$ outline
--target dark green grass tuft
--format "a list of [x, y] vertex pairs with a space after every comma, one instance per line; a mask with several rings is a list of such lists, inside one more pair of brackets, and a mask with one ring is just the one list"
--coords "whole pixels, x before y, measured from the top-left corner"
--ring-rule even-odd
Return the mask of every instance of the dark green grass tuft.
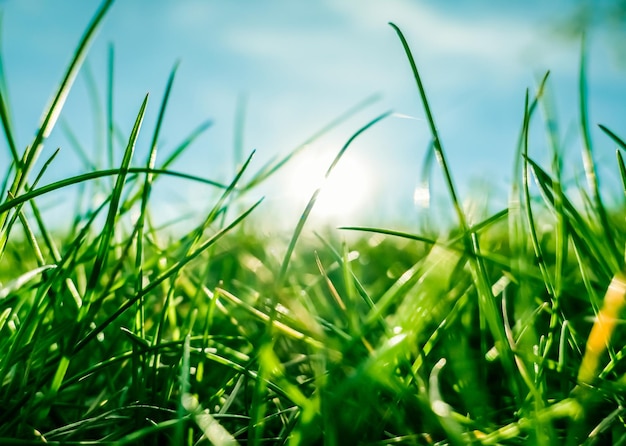
[[[602, 198], [589, 135], [584, 67], [581, 62], [580, 112], [588, 186], [567, 191], [563, 183], [561, 148], [548, 97], [548, 75], [540, 82], [535, 96], [527, 92], [520, 105], [520, 140], [508, 208], [471, 222], [464, 211], [412, 52], [400, 30], [392, 24], [403, 45], [432, 134], [432, 154], [436, 155], [457, 217], [457, 226], [446, 233], [427, 230], [413, 233], [370, 227], [321, 228], [307, 239], [304, 228], [319, 191], [312, 196], [294, 230], [284, 240], [268, 239], [255, 229], [254, 210], [261, 202], [246, 202], [256, 186], [283, 167], [300, 148], [250, 173], [252, 155], [243, 160], [229, 185], [169, 170], [171, 165], [211, 123], [203, 123], [160, 162], [159, 137], [176, 71], [174, 67], [167, 83], [145, 161], [133, 158], [148, 101], [141, 102], [133, 130], [124, 140], [121, 166], [112, 166], [119, 137], [113, 123], [113, 50], [110, 59], [104, 136], [109, 165], [93, 160], [74, 138], [72, 144], [90, 172], [40, 187], [41, 173], [56, 161], [53, 154], [30, 183], [29, 176], [40, 156], [94, 33], [111, 2], [105, 2], [83, 38], [32, 145], [21, 155], [16, 150], [3, 78], [0, 82], [0, 117], [13, 162], [3, 178], [5, 198], [0, 207], [0, 443], [5, 444], [303, 444], [620, 444], [626, 441], [623, 402], [626, 366], [621, 314], [626, 291], [622, 270], [626, 237], [623, 207], [607, 208]], [[153, 225], [153, 185], [173, 176], [213, 190], [208, 211], [183, 234]], [[37, 205], [38, 198], [66, 188], [80, 189], [76, 212], [63, 231], [48, 225]], [[533, 160], [531, 124], [542, 111], [553, 162], [546, 168]], [[618, 145], [615, 169], [626, 186], [622, 153], [626, 145], [618, 133], [601, 126], [608, 140]], [[365, 124], [340, 150], [328, 170], [328, 176], [355, 138], [374, 125], [384, 125], [385, 113]], [[330, 124], [313, 139], [372, 102], [370, 98]], [[89, 198], [97, 193], [105, 195], [99, 204]]]

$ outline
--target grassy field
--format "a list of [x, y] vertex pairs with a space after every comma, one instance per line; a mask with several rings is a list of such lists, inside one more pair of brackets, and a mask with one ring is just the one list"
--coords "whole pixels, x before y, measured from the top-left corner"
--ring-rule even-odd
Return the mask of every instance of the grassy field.
[[[566, 190], [562, 178], [562, 150], [545, 92], [548, 76], [526, 98], [525, 110], [520, 110], [520, 138], [508, 208], [471, 222], [460, 203], [415, 62], [400, 30], [392, 25], [404, 48], [432, 134], [432, 150], [444, 177], [457, 221], [454, 228], [444, 233], [427, 224], [417, 233], [403, 233], [383, 228], [320, 228], [315, 237], [304, 237], [304, 227], [318, 194], [314, 194], [293, 231], [284, 240], [268, 238], [255, 228], [254, 209], [263, 203], [247, 204], [244, 194], [283, 167], [289, 169], [290, 154], [251, 175], [247, 160], [230, 184], [222, 185], [171, 170], [170, 166], [205, 128], [201, 128], [155, 164], [157, 143], [175, 73], [174, 69], [163, 95], [147, 161], [132, 157], [147, 104], [143, 102], [120, 163], [47, 185], [38, 184], [43, 172], [55, 163], [53, 155], [42, 163], [39, 158], [99, 24], [111, 2], [107, 0], [85, 34], [32, 143], [21, 153], [15, 142], [4, 87], [0, 90], [0, 116], [13, 163], [4, 174], [0, 220], [0, 444], [323, 444], [624, 444], [626, 440], [624, 397], [626, 386], [625, 334], [619, 323], [626, 292], [623, 270], [626, 236], [623, 206], [606, 206], [600, 194], [587, 117], [584, 59], [580, 71], [580, 114], [585, 180]], [[167, 176], [214, 185], [216, 192], [213, 208], [184, 235], [153, 225], [152, 184]], [[80, 188], [78, 209], [61, 231], [43, 218], [36, 199], [67, 187]], [[544, 168], [529, 158], [529, 130], [533, 121], [544, 123], [553, 162]], [[626, 170], [621, 154], [626, 144], [615, 132], [602, 126], [607, 142], [617, 147], [615, 169], [626, 192]], [[381, 115], [357, 131], [338, 153], [329, 173], [355, 138], [387, 115]], [[89, 198], [97, 192], [107, 197], [98, 207]], [[113, 130], [107, 134], [106, 147], [113, 148]], [[114, 120], [107, 108], [110, 130]]]

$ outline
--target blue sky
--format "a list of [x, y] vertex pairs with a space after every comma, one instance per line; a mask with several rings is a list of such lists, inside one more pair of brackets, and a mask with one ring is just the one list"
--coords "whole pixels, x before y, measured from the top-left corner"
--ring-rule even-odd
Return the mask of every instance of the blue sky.
[[[287, 153], [341, 113], [373, 93], [380, 93], [381, 99], [311, 146], [283, 173], [249, 197], [267, 196], [262, 211], [271, 218], [280, 214], [280, 225], [293, 226], [309, 192], [311, 170], [321, 173], [349, 136], [377, 115], [390, 109], [395, 113], [361, 136], [349, 150], [336, 175], [352, 181], [329, 183], [327, 212], [321, 205], [318, 218], [328, 218], [335, 224], [385, 224], [410, 227], [422, 209], [412, 199], [430, 137], [426, 121], [402, 47], [388, 22], [393, 21], [404, 31], [417, 61], [455, 179], [464, 200], [482, 200], [488, 190], [492, 207], [504, 205], [513, 167], [513, 155], [523, 113], [524, 94], [548, 68], [551, 72], [551, 84], [572, 173], [579, 171], [576, 119], [579, 43], [560, 37], [552, 30], [576, 2], [520, 2], [387, 0], [303, 1], [128, 0], [115, 2], [86, 61], [104, 99], [108, 45], [115, 48], [115, 122], [128, 134], [144, 95], [150, 91], [150, 103], [136, 162], [142, 164], [168, 74], [176, 61], [181, 61], [162, 135], [161, 158], [206, 118], [215, 124], [174, 168], [225, 182], [232, 178], [234, 117], [238, 103], [245, 99], [244, 156], [256, 149], [252, 171], [274, 156]], [[74, 47], [100, 2], [90, 1], [2, 0], [2, 48], [12, 111], [20, 146], [25, 146], [33, 136], [41, 114], [72, 55]], [[617, 59], [609, 43], [614, 36], [596, 28], [590, 35], [589, 68], [590, 112], [597, 159], [605, 163], [608, 177], [615, 177], [614, 146], [594, 125], [600, 122], [621, 135], [626, 111], [625, 65]], [[80, 76], [69, 98], [63, 117], [91, 153], [101, 152], [84, 78]], [[188, 183], [162, 184], [158, 211], [166, 216], [183, 208], [203, 210], [210, 206], [210, 191]], [[85, 171], [59, 127], [50, 137], [44, 156], [58, 146], [63, 150], [44, 180], [51, 181]], [[537, 133], [530, 154], [540, 162], [547, 161], [543, 134]], [[340, 188], [349, 190], [344, 205], [329, 206], [334, 198], [343, 197]], [[443, 194], [441, 181], [434, 179], [434, 195]], [[1, 153], [0, 160], [6, 165], [9, 156]]]

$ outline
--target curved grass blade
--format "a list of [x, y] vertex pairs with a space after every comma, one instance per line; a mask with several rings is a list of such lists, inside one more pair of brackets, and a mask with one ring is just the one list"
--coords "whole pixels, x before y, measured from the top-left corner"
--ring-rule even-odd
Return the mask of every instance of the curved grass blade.
[[435, 123], [426, 95], [426, 93], [413, 56], [409, 46], [402, 32], [395, 24], [390, 22], [389, 24], [396, 32], [402, 44], [411, 67], [414, 79], [417, 85], [421, 100], [427, 119], [430, 129], [433, 147], [442, 170], [447, 187], [450, 195], [462, 230], [467, 232], [467, 225], [466, 218], [459, 201], [452, 177]]
[[[143, 248], [145, 221], [147, 212], [147, 208], [151, 192], [153, 180], [153, 174], [146, 173], [143, 186], [138, 192], [141, 196], [141, 203], [139, 216], [135, 225], [136, 237], [136, 250], [135, 267], [137, 272], [136, 291], [141, 291], [144, 279], [143, 274], [143, 268], [144, 246]], [[159, 111], [155, 128], [152, 139], [150, 152], [145, 166], [148, 170], [153, 169], [156, 163], [157, 149], [157, 145], [160, 132], [175, 76], [179, 63], [177, 62], [173, 67], [167, 82], [165, 91]], [[137, 304], [135, 327], [140, 338], [145, 336], [144, 328], [145, 326], [143, 306], [143, 299], [140, 299]], [[135, 196], [128, 201], [127, 206], [132, 206], [135, 200]]]
[[[574, 240], [577, 247], [584, 250], [585, 257], [593, 261], [598, 266], [594, 268], [596, 273], [602, 273], [605, 279], [608, 280], [614, 275], [613, 271], [619, 271], [619, 264], [616, 258], [607, 253], [602, 242], [589, 226], [584, 217], [577, 210], [570, 200], [563, 196], [562, 205], [566, 215], [565, 222]], [[528, 157], [527, 161], [535, 177], [535, 181], [544, 197], [544, 201], [554, 209], [555, 200], [551, 177], [534, 161]]]
[[619, 169], [625, 196], [626, 196], [626, 166], [625, 166], [623, 158], [619, 150], [617, 150], [616, 153]]
[[357, 113], [373, 103], [379, 100], [380, 95], [376, 94], [369, 97], [348, 110], [315, 133], [304, 142], [278, 161], [271, 160], [262, 167], [245, 186], [242, 190], [249, 190], [261, 183], [270, 177], [292, 159], [294, 156], [302, 151], [320, 137], [334, 129]]
[[[594, 211], [605, 236], [605, 242], [610, 252], [609, 254], [618, 259], [622, 256], [615, 244], [615, 240], [606, 209], [601, 196], [599, 181], [593, 156], [593, 149], [589, 127], [589, 123], [587, 99], [586, 58], [586, 49], [584, 37], [581, 46], [581, 50], [579, 76], [579, 112], [583, 146], [582, 154], [583, 160], [583, 164], [588, 184], [592, 194]], [[611, 272], [616, 273], [618, 269]]]
[[[322, 189], [324, 184], [316, 189], [307, 204], [301, 216], [295, 229], [282, 262], [280, 271], [276, 282], [279, 287], [283, 284], [291, 257], [297, 241]], [[356, 138], [377, 123], [390, 115], [390, 111], [378, 116], [362, 127], [354, 134], [347, 141], [337, 154], [331, 164], [328, 168], [324, 176], [323, 182], [326, 181], [348, 148]]]
[[[132, 130], [130, 138], [124, 155], [122, 164], [112, 193], [108, 212], [95, 259], [93, 265], [92, 270], [87, 282], [85, 295], [77, 319], [77, 323], [69, 339], [69, 351], [64, 352], [59, 362], [54, 376], [50, 385], [49, 393], [51, 397], [57, 394], [64, 379], [71, 361], [71, 355], [73, 347], [81, 334], [83, 322], [89, 311], [103, 269], [110, 253], [110, 243], [113, 237], [119, 207], [122, 193], [134, 151], [135, 145], [143, 119], [148, 99], [148, 94], [144, 99]], [[46, 416], [49, 408], [41, 411], [41, 415]]]
[[21, 189], [26, 183], [28, 176], [42, 149], [45, 141], [54, 127], [80, 68], [87, 54], [88, 49], [93, 40], [98, 29], [105, 15], [112, 4], [114, 0], [105, 0], [99, 8], [80, 41], [72, 60], [68, 67], [63, 79], [50, 105], [44, 113], [39, 129], [32, 143], [23, 154], [20, 167], [10, 190], [13, 195], [17, 195]]
[[527, 226], [533, 248], [544, 282], [546, 288], [553, 297], [555, 293], [554, 285], [549, 275], [548, 270], [539, 240], [534, 216], [532, 208], [530, 190], [530, 171], [528, 167], [528, 142], [530, 122], [529, 99], [529, 94], [527, 89], [525, 99], [525, 107], [523, 131], [523, 170], [522, 175], [523, 181], [524, 209], [526, 216]]
[[190, 133], [188, 137], [179, 144], [166, 159], [161, 166], [162, 169], [166, 169], [202, 134], [209, 128], [213, 125], [213, 120], [207, 120], [201, 124]]
[[87, 284], [87, 290], [79, 318], [85, 314], [88, 309], [91, 298], [109, 254], [110, 250], [110, 242], [113, 237], [115, 227], [123, 189], [129, 172], [129, 168], [147, 105], [148, 95], [146, 95], [143, 101], [134, 125], [131, 134], [115, 184], [112, 194], [108, 212], [98, 250], [91, 274]]
[[[31, 191], [25, 193], [0, 204], [0, 214], [16, 207], [25, 202], [59, 189], [99, 178], [118, 175], [122, 172], [120, 168], [108, 169], [79, 175], [67, 178]], [[175, 177], [213, 186], [223, 190], [229, 187], [221, 183], [184, 173], [174, 171], [159, 169], [148, 169], [144, 167], [128, 167], [128, 174], [150, 173]]]
[[511, 383], [517, 400], [521, 401], [523, 397], [518, 392], [520, 387], [518, 374], [514, 372], [515, 368], [513, 353], [507, 343], [500, 314], [498, 310], [487, 279], [487, 274], [481, 258], [479, 242], [475, 234], [470, 232], [466, 217], [458, 197], [434, 119], [427, 99], [425, 90], [410, 48], [402, 32], [395, 24], [390, 22], [390, 26], [394, 29], [402, 44], [411, 67], [429, 125], [433, 142], [433, 146], [439, 163], [456, 213], [460, 228], [464, 235], [463, 241], [469, 253], [469, 260], [478, 296], [478, 300], [482, 315], [487, 322], [488, 328], [495, 340], [496, 347], [501, 355], [503, 364], [512, 379]]
[[605, 126], [601, 124], [598, 124], [599, 128], [611, 138], [622, 150], [626, 150], [626, 142]]
[[[8, 90], [6, 84], [6, 79], [2, 54], [0, 49], [0, 119], [7, 144], [8, 144], [11, 154], [13, 163], [18, 164], [20, 160], [15, 140], [13, 127], [11, 117], [8, 95]], [[2, 46], [2, 42], [0, 39], [0, 47]], [[1, 20], [0, 22], [0, 29], [2, 27]]]
[[107, 130], [106, 134], [107, 154], [108, 167], [114, 167], [114, 150], [115, 128], [114, 117], [113, 113], [114, 109], [113, 91], [114, 85], [114, 48], [112, 44], [109, 47], [107, 78], [107, 97], [106, 120]]

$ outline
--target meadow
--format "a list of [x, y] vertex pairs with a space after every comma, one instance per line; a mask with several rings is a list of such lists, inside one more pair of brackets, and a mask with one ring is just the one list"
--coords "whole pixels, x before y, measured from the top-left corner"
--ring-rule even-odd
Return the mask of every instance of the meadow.
[[[294, 152], [250, 173], [250, 155], [228, 185], [172, 170], [171, 166], [207, 127], [201, 127], [169, 152], [157, 155], [159, 136], [176, 70], [172, 71], [160, 102], [146, 161], [133, 156], [148, 102], [142, 102], [119, 166], [109, 165], [49, 184], [39, 184], [46, 170], [54, 167], [55, 153], [43, 149], [111, 1], [105, 1], [86, 31], [32, 142], [21, 152], [15, 140], [4, 80], [0, 78], [0, 121], [12, 163], [3, 174], [0, 217], [0, 444], [171, 444], [175, 445], [348, 444], [539, 444], [625, 444], [626, 438], [624, 395], [626, 384], [625, 338], [620, 317], [626, 295], [624, 203], [606, 206], [596, 169], [587, 106], [584, 52], [580, 67], [580, 121], [584, 177], [567, 188], [563, 179], [563, 149], [546, 92], [549, 74], [525, 98], [508, 207], [470, 220], [460, 199], [415, 61], [400, 28], [390, 24], [407, 56], [407, 74], [415, 78], [415, 100], [421, 102], [432, 135], [431, 153], [445, 181], [456, 223], [444, 230], [428, 220], [414, 233], [379, 227], [318, 228], [313, 238], [302, 235], [320, 191], [313, 193], [299, 220], [285, 239], [268, 238], [255, 221], [255, 211], [263, 202], [248, 203], [248, 193], [280, 169], [287, 169]], [[215, 192], [211, 209], [182, 234], [154, 224], [153, 186], [166, 177], [212, 186]], [[60, 229], [46, 220], [37, 200], [67, 187], [79, 190], [77, 208]], [[543, 125], [553, 162], [543, 167], [529, 156], [529, 135], [534, 121]], [[626, 169], [621, 152], [626, 148], [619, 131], [600, 126], [606, 138], [602, 143], [616, 146], [615, 172], [626, 194]], [[353, 133], [327, 170], [328, 177], [355, 139], [388, 116], [382, 114]], [[113, 107], [107, 108], [106, 148], [114, 148]], [[97, 192], [105, 197], [99, 204], [90, 199]]]

